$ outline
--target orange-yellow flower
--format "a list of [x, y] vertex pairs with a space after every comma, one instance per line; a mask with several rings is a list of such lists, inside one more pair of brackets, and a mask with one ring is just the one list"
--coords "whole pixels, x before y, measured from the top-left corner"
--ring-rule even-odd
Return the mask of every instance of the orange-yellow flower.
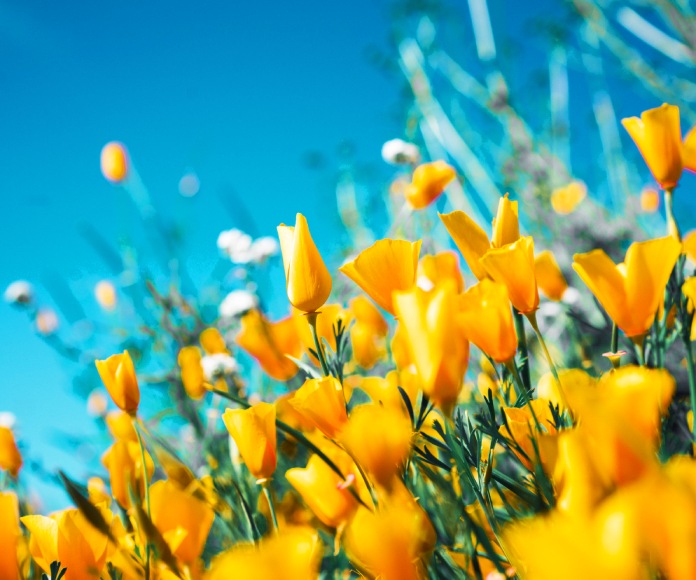
[[[113, 497], [123, 509], [128, 509], [131, 505], [129, 494], [129, 488], [133, 490], [137, 497], [143, 498], [145, 493], [145, 480], [143, 470], [142, 454], [139, 444], [133, 441], [117, 440], [105, 453], [102, 458], [102, 462], [109, 472], [110, 476], [110, 485]], [[145, 450], [145, 460], [147, 472], [147, 481], [151, 481], [154, 470], [154, 464], [149, 453]]]
[[119, 183], [125, 180], [128, 175], [129, 165], [128, 155], [125, 147], [122, 143], [116, 142], [109, 142], [102, 148], [100, 159], [102, 173], [106, 179], [114, 183]]
[[295, 227], [283, 225], [277, 227], [286, 278], [286, 288], [289, 301], [297, 309], [307, 313], [315, 312], [325, 303], [329, 296], [332, 288], [332, 281], [331, 276], [311, 236], [306, 218], [298, 212]]
[[389, 313], [394, 314], [394, 306], [392, 300], [392, 294], [396, 291], [406, 291], [413, 287], [416, 281], [417, 270], [421, 241], [413, 242], [390, 239], [383, 239], [364, 250], [353, 260], [343, 265], [339, 270], [350, 278], [380, 306]]
[[457, 322], [456, 313], [458, 304], [454, 284], [450, 282], [443, 282], [428, 293], [416, 287], [407, 292], [398, 292], [394, 294], [394, 304], [408, 346], [410, 359], [414, 362], [421, 379], [423, 391], [446, 412], [450, 411], [458, 397], [467, 367], [469, 350], [468, 344]]
[[350, 331], [351, 344], [355, 361], [362, 367], [366, 369], [372, 368], [380, 358], [384, 357], [386, 353], [386, 336], [388, 332], [388, 325], [378, 308], [374, 306], [372, 302], [364, 296], [358, 296], [350, 301], [350, 309], [355, 321]]
[[296, 329], [296, 323], [293, 317], [288, 317], [277, 322], [269, 322], [258, 310], [251, 310], [241, 318], [241, 329], [236, 338], [236, 343], [258, 361], [261, 367], [268, 375], [277, 380], [287, 381], [297, 374], [298, 368], [285, 354], [298, 358], [301, 354], [301, 344]]
[[520, 236], [519, 229], [518, 206], [518, 202], [509, 200], [508, 194], [505, 194], [499, 201], [499, 203], [496, 216], [493, 221], [492, 227], [491, 248], [500, 248], [508, 244], [516, 242]]
[[651, 188], [644, 188], [641, 192], [640, 198], [640, 202], [641, 210], [646, 213], [655, 213], [659, 209], [660, 203], [660, 196], [659, 192], [655, 189]]
[[445, 251], [432, 255], [427, 255], [422, 258], [418, 265], [418, 270], [417, 283], [419, 287], [428, 290], [435, 286], [441, 281], [446, 280], [450, 280], [454, 282], [457, 293], [461, 292], [464, 287], [464, 281], [459, 266], [459, 261], [456, 253], [449, 251]]
[[313, 422], [316, 427], [329, 438], [334, 439], [339, 435], [348, 421], [345, 398], [342, 385], [336, 378], [330, 376], [321, 378], [307, 380], [290, 401], [291, 405], [306, 418]]
[[153, 523], [168, 543], [175, 557], [188, 566], [192, 566], [200, 556], [204, 546], [214, 519], [214, 512], [209, 506], [189, 493], [180, 489], [170, 481], [158, 481], [151, 486], [150, 491], [151, 518]]
[[567, 185], [556, 189], [551, 193], [550, 200], [553, 211], [560, 215], [566, 215], [572, 213], [585, 198], [587, 189], [584, 183], [579, 181], [573, 181]]
[[23, 464], [22, 457], [17, 446], [13, 432], [8, 427], [0, 426], [0, 469], [8, 471], [13, 478], [17, 476]]
[[683, 247], [683, 251], [686, 255], [689, 260], [695, 264], [696, 264], [696, 230], [692, 230], [685, 234], [682, 241]]
[[490, 250], [479, 260], [489, 276], [494, 280], [503, 284], [507, 287], [511, 303], [520, 313], [527, 314], [536, 311], [539, 304], [539, 297], [535, 272], [534, 249], [534, 241], [530, 235], [519, 239], [515, 242]]
[[202, 348], [208, 355], [221, 353], [224, 354], [229, 354], [225, 341], [220, 332], [217, 328], [211, 327], [205, 329], [200, 335], [199, 340]]
[[[511, 449], [526, 467], [531, 470], [534, 464], [540, 462], [546, 473], [551, 473], [556, 457], [556, 430], [548, 401], [544, 399], [534, 399], [530, 403], [534, 411], [534, 416], [528, 406], [522, 407], [507, 407], [503, 409], [506, 419], [506, 425], [501, 426], [499, 431], [502, 436], [514, 441], [518, 445]], [[539, 426], [535, 423], [538, 419]]]
[[112, 411], [107, 414], [105, 418], [105, 422], [111, 435], [115, 440], [132, 441], [137, 442], [138, 440], [132, 417], [128, 413], [118, 410], [120, 411]]
[[553, 254], [550, 250], [545, 250], [538, 254], [535, 259], [535, 275], [538, 287], [550, 300], [560, 301], [568, 287], [567, 282]]
[[95, 285], [95, 296], [98, 303], [105, 311], [113, 311], [117, 304], [117, 296], [115, 287], [110, 281], [102, 280]]
[[181, 377], [184, 388], [189, 397], [193, 399], [200, 399], [206, 393], [206, 381], [204, 371], [201, 362], [202, 358], [202, 354], [199, 348], [195, 346], [187, 346], [180, 349], [177, 359], [181, 372]]
[[573, 267], [605, 309], [610, 318], [630, 337], [640, 337], [648, 331], [663, 300], [664, 290], [681, 251], [681, 245], [670, 236], [642, 242], [633, 243], [629, 248], [623, 264], [615, 265], [602, 249], [594, 250], [588, 253], [575, 255]]
[[228, 431], [234, 440], [244, 461], [252, 475], [258, 479], [266, 479], [271, 477], [275, 470], [277, 461], [276, 446], [276, 407], [269, 403], [261, 402], [247, 409], [227, 409], [222, 416], [223, 421]]
[[[507, 289], [504, 285], [484, 279], [464, 293], [460, 300], [460, 308], [458, 319], [461, 325], [465, 336], [482, 351], [498, 363], [506, 363], [513, 359], [516, 353], [518, 341], [512, 316]], [[481, 324], [482, 320], [486, 320], [485, 324]]]
[[104, 360], [95, 360], [95, 364], [102, 380], [114, 403], [121, 409], [133, 415], [137, 412], [140, 400], [140, 392], [133, 362], [127, 350], [122, 353], [114, 355]]
[[426, 207], [436, 200], [443, 192], [447, 185], [456, 178], [456, 173], [455, 169], [442, 160], [433, 162], [421, 164], [414, 170], [411, 183], [406, 186], [405, 193], [406, 200], [413, 209], [421, 209]]
[[12, 492], [0, 492], [0, 545], [2, 548], [0, 551], [0, 578], [11, 580], [19, 580], [20, 574], [18, 559], [18, 549], [21, 536], [19, 521], [19, 511], [18, 500], [16, 494]]
[[321, 522], [330, 527], [338, 527], [349, 519], [357, 507], [358, 503], [348, 490], [339, 476], [317, 455], [313, 454], [305, 468], [294, 468], [287, 471], [285, 475], [290, 484], [302, 497], [304, 501]]
[[682, 174], [684, 163], [679, 108], [665, 103], [659, 107], [645, 111], [640, 116], [622, 119], [622, 124], [638, 147], [653, 176], [663, 189], [671, 189], [676, 186]]

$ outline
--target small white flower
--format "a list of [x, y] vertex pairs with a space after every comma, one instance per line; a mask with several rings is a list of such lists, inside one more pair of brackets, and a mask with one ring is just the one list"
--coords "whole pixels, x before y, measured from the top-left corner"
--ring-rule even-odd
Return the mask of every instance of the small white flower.
[[108, 404], [108, 400], [101, 389], [95, 389], [89, 394], [87, 401], [87, 411], [90, 416], [97, 417], [102, 417], [106, 415]]
[[10, 412], [0, 412], [0, 427], [4, 427], [9, 429], [13, 429], [16, 424], [16, 418], [14, 414]]
[[246, 264], [253, 260], [254, 255], [252, 249], [253, 242], [251, 237], [247, 234], [237, 229], [232, 229], [221, 232], [218, 237], [217, 245], [221, 252], [227, 256], [233, 263], [242, 264]]
[[409, 143], [401, 139], [393, 139], [383, 144], [381, 153], [383, 160], [388, 163], [393, 165], [414, 164], [420, 162], [420, 153], [419, 149], [415, 144]]
[[251, 248], [251, 252], [253, 255], [253, 261], [257, 263], [262, 263], [267, 259], [277, 254], [279, 250], [279, 246], [278, 242], [275, 238], [268, 236], [256, 239], [253, 243]]
[[227, 295], [219, 306], [219, 316], [225, 319], [232, 319], [256, 307], [258, 303], [258, 298], [253, 294], [245, 290], [234, 290]]
[[577, 304], [580, 300], [581, 296], [580, 292], [575, 288], [569, 286], [565, 291], [562, 298], [562, 302], [572, 306]]
[[18, 280], [11, 283], [6, 289], [4, 293], [4, 298], [7, 303], [21, 305], [29, 304], [33, 299], [34, 294], [33, 287], [29, 282], [22, 280]]
[[237, 371], [238, 367], [237, 361], [230, 355], [222, 353], [215, 354], [204, 356], [201, 360], [201, 364], [207, 381], [212, 382], [219, 378], [233, 374]]
[[54, 310], [47, 308], [43, 308], [37, 312], [35, 320], [36, 331], [45, 336], [55, 333], [59, 325], [58, 317]]

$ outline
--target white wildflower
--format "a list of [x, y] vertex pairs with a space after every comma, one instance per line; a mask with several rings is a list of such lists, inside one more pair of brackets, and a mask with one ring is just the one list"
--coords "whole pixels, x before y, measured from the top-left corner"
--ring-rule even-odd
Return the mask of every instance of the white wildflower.
[[237, 229], [230, 229], [220, 233], [217, 240], [217, 245], [220, 251], [234, 263], [241, 264], [246, 264], [253, 260], [254, 256], [252, 249], [253, 242], [251, 237], [247, 234]]
[[4, 293], [4, 298], [7, 303], [21, 305], [29, 304], [33, 299], [34, 294], [33, 287], [29, 282], [22, 280], [18, 280], [11, 283], [6, 289]]
[[201, 362], [202, 368], [207, 381], [212, 382], [220, 378], [234, 374], [238, 369], [238, 362], [231, 356], [222, 352], [202, 357]]
[[253, 255], [252, 261], [258, 263], [262, 263], [267, 259], [277, 254], [279, 250], [279, 246], [278, 242], [274, 237], [266, 236], [257, 239], [252, 243], [251, 252]]
[[392, 165], [415, 164], [420, 161], [420, 153], [419, 149], [415, 144], [409, 143], [401, 139], [393, 139], [383, 144], [381, 153], [384, 161]]
[[4, 427], [9, 429], [13, 429], [16, 424], [16, 418], [14, 414], [10, 412], [0, 412], [0, 427]]
[[232, 319], [256, 307], [258, 303], [257, 296], [245, 290], [234, 290], [227, 295], [219, 306], [219, 314], [222, 319]]

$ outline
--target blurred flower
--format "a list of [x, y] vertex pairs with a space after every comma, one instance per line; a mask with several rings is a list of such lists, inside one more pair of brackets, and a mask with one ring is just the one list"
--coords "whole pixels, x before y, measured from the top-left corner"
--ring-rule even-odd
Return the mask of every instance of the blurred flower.
[[671, 189], [676, 186], [681, 176], [683, 168], [683, 148], [680, 124], [679, 107], [665, 103], [659, 107], [647, 110], [642, 113], [640, 118], [636, 117], [622, 119], [622, 124], [638, 147], [644, 159], [655, 179], [663, 189]]
[[313, 580], [318, 578], [322, 555], [322, 545], [317, 531], [309, 528], [290, 527], [282, 530], [279, 534], [261, 539], [256, 545], [239, 544], [213, 559], [210, 569], [206, 576], [206, 580], [228, 580], [232, 578], [247, 578], [257, 580], [295, 580], [302, 579]]
[[330, 527], [337, 527], [346, 522], [351, 517], [358, 505], [355, 499], [344, 485], [345, 483], [319, 456], [314, 454], [310, 458], [305, 468], [292, 468], [286, 472], [285, 477], [292, 487], [300, 494], [307, 505], [321, 522]]
[[98, 303], [104, 310], [113, 311], [117, 304], [117, 296], [115, 287], [110, 281], [102, 280], [95, 285], [95, 297]]
[[402, 326], [410, 358], [414, 363], [422, 382], [422, 390], [448, 414], [458, 398], [467, 367], [469, 350], [468, 344], [457, 322], [456, 312], [458, 304], [454, 283], [445, 280], [428, 293], [416, 287], [407, 292], [394, 292], [394, 303], [400, 326]]
[[223, 421], [228, 431], [234, 440], [241, 455], [251, 474], [258, 479], [270, 478], [275, 471], [277, 459], [276, 452], [276, 409], [274, 405], [265, 402], [261, 402], [248, 409], [227, 409], [222, 416]]
[[90, 416], [97, 417], [103, 417], [106, 413], [108, 405], [108, 400], [100, 389], [94, 389], [89, 395], [87, 401], [87, 411]]
[[642, 242], [635, 242], [629, 247], [623, 264], [615, 265], [602, 249], [594, 250], [588, 253], [575, 255], [573, 267], [604, 308], [611, 319], [630, 337], [642, 336], [648, 331], [663, 300], [664, 291], [672, 271], [681, 251], [681, 244], [670, 236]]
[[200, 349], [195, 346], [186, 346], [181, 349], [177, 357], [177, 361], [181, 371], [181, 377], [184, 388], [188, 396], [194, 399], [199, 399], [206, 393], [206, 377], [202, 363], [202, 354]]
[[[464, 293], [460, 301], [460, 311], [458, 315], [459, 322], [467, 339], [473, 343], [483, 352], [489, 356], [497, 363], [506, 363], [513, 359], [516, 353], [518, 342], [509, 302], [507, 289], [504, 285], [484, 279]], [[481, 325], [482, 320], [487, 322]]]
[[178, 184], [179, 193], [185, 197], [193, 197], [199, 192], [200, 188], [200, 182], [198, 177], [194, 172], [189, 172], [182, 176]]
[[262, 237], [255, 240], [252, 245], [251, 250], [253, 257], [253, 261], [257, 263], [262, 263], [269, 258], [276, 255], [279, 250], [279, 245], [276, 239], [267, 235], [266, 237]]
[[14, 435], [11, 429], [7, 427], [0, 427], [0, 469], [7, 471], [13, 478], [17, 476], [23, 464], [22, 457], [16, 443]]
[[[143, 470], [142, 452], [139, 443], [135, 441], [117, 440], [105, 453], [102, 457], [102, 462], [109, 472], [111, 492], [114, 498], [122, 508], [127, 510], [131, 505], [129, 494], [129, 488], [140, 499], [145, 497], [145, 480]], [[150, 453], [144, 451], [147, 474], [147, 481], [151, 481], [155, 468]]]
[[37, 332], [42, 335], [47, 336], [56, 332], [59, 326], [59, 323], [57, 315], [55, 311], [49, 308], [40, 308], [36, 314], [35, 320], [35, 324]]
[[358, 296], [350, 301], [350, 309], [355, 322], [350, 329], [350, 334], [353, 356], [358, 365], [366, 369], [372, 368], [386, 353], [386, 338], [388, 331], [388, 325], [378, 308], [365, 296]]
[[111, 435], [115, 440], [130, 441], [136, 442], [138, 441], [132, 417], [124, 411], [119, 410], [110, 412], [105, 416], [105, 422]]
[[660, 204], [660, 194], [656, 189], [647, 187], [641, 191], [640, 202], [641, 210], [645, 213], [654, 213], [658, 211]]
[[267, 374], [276, 380], [287, 381], [298, 373], [298, 368], [292, 360], [288, 359], [285, 355], [289, 355], [296, 358], [301, 355], [301, 344], [296, 329], [294, 317], [289, 317], [277, 322], [270, 322], [257, 310], [251, 310], [241, 318], [241, 329], [235, 340], [238, 345], [256, 359]]
[[123, 353], [114, 355], [104, 360], [95, 360], [95, 364], [101, 378], [114, 403], [122, 410], [132, 415], [137, 412], [140, 399], [140, 393], [137, 378], [132, 360], [127, 350]]
[[0, 492], [0, 545], [2, 549], [0, 553], [0, 578], [8, 580], [20, 580], [20, 570], [18, 560], [18, 551], [22, 534], [20, 529], [19, 510], [19, 503], [16, 493], [9, 492]]
[[303, 416], [314, 423], [319, 430], [331, 439], [335, 439], [345, 426], [348, 420], [346, 409], [346, 402], [342, 385], [336, 378], [331, 376], [317, 379], [307, 379], [303, 385], [290, 400], [290, 404]]
[[9, 429], [13, 429], [17, 422], [16, 416], [12, 413], [7, 411], [2, 411], [4, 412], [0, 412], [0, 427], [5, 427]]
[[692, 263], [696, 264], [696, 230], [692, 230], [684, 235], [682, 243], [683, 245], [683, 251], [687, 257]]
[[573, 181], [566, 186], [554, 189], [550, 197], [551, 206], [555, 213], [562, 215], [567, 215], [575, 211], [578, 205], [586, 198], [587, 192], [586, 185], [580, 181]]
[[202, 357], [200, 362], [202, 366], [204, 374], [208, 382], [214, 383], [217, 379], [232, 375], [238, 371], [239, 366], [236, 360], [231, 355], [219, 353]]
[[17, 280], [8, 285], [4, 293], [4, 299], [7, 303], [17, 305], [25, 305], [31, 303], [34, 297], [34, 291], [33, 287], [29, 282], [22, 280]]
[[100, 161], [102, 174], [109, 181], [113, 183], [119, 183], [123, 181], [127, 178], [130, 164], [127, 151], [124, 145], [118, 142], [109, 142], [102, 148]]
[[234, 290], [225, 297], [219, 306], [219, 314], [221, 318], [229, 320], [237, 317], [251, 310], [257, 306], [258, 302], [257, 296], [245, 290]]
[[414, 165], [420, 161], [420, 153], [419, 149], [415, 144], [409, 143], [401, 139], [393, 139], [384, 143], [381, 152], [382, 157], [385, 162], [394, 165], [398, 165], [409, 164]]
[[378, 305], [391, 314], [395, 314], [392, 296], [395, 291], [407, 291], [415, 285], [421, 241], [413, 242], [390, 239], [384, 239], [376, 242], [371, 246], [360, 253], [355, 259], [344, 264], [338, 269], [353, 281], [375, 301]]
[[205, 544], [214, 519], [214, 512], [209, 506], [189, 493], [180, 489], [169, 480], [155, 482], [150, 489], [151, 518], [153, 523], [168, 543], [175, 557], [188, 566], [192, 566], [200, 556]]
[[534, 242], [531, 235], [488, 251], [480, 260], [481, 265], [492, 279], [503, 284], [507, 287], [511, 304], [520, 312], [524, 314], [532, 313], [538, 308], [539, 298], [535, 272], [534, 249]]
[[457, 294], [464, 289], [464, 281], [459, 266], [459, 260], [456, 254], [452, 251], [444, 251], [436, 254], [423, 256], [420, 260], [418, 266], [417, 286], [426, 291], [430, 290], [441, 281], [446, 280], [450, 280], [454, 282]]
[[332, 288], [332, 279], [311, 236], [306, 219], [303, 215], [298, 213], [295, 227], [282, 225], [278, 226], [278, 231], [286, 279], [286, 289], [290, 303], [297, 309], [307, 313], [315, 312], [325, 303], [329, 296]]
[[407, 202], [413, 209], [421, 209], [426, 207], [436, 200], [444, 191], [448, 184], [456, 178], [456, 171], [449, 165], [443, 161], [421, 164], [414, 170], [411, 183], [407, 185], [404, 194]]
[[546, 250], [539, 253], [535, 259], [535, 275], [538, 287], [550, 300], [556, 301], [560, 301], [568, 287], [567, 282], [553, 254], [550, 250]]
[[252, 237], [238, 229], [230, 229], [220, 233], [217, 240], [217, 246], [220, 251], [234, 263], [239, 264], [246, 264], [252, 260]]
[[207, 355], [216, 354], [229, 354], [225, 341], [220, 332], [217, 328], [211, 327], [201, 332], [199, 339], [201, 345]]
[[[526, 407], [503, 407], [506, 420], [505, 424], [500, 426], [498, 433], [516, 443], [511, 448], [513, 452], [529, 470], [533, 471], [535, 464], [540, 463], [545, 473], [550, 474], [554, 465], [556, 454], [556, 438], [552, 437], [557, 433], [554, 423], [548, 400], [542, 399], [533, 399]], [[529, 409], [530, 405], [534, 413]]]

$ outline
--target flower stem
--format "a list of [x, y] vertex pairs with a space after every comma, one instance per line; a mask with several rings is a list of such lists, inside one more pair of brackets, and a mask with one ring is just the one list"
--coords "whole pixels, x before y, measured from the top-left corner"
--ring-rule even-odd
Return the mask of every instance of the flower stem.
[[[690, 401], [692, 410], [696, 415], [696, 374], [694, 364], [694, 358], [692, 346], [690, 339], [688, 339], [683, 342], [685, 342], [687, 357], [687, 367], [689, 383]], [[696, 437], [696, 421], [694, 421], [694, 427], [692, 427], [692, 436]]]
[[664, 190], [667, 227], [667, 233], [679, 242], [683, 241], [673, 212], [673, 188], [669, 188]]
[[521, 375], [525, 389], [528, 390], [531, 388], [531, 383], [529, 363], [529, 354], [528, 347], [524, 325], [524, 320], [522, 314], [513, 308], [513, 312], [515, 327], [518, 337], [518, 346], [521, 356], [521, 362], [520, 367], [521, 371]]
[[[146, 461], [145, 448], [141, 434], [138, 420], [134, 416], [133, 421], [133, 425], [136, 432], [141, 454], [141, 459], [145, 492], [145, 498], [147, 515], [151, 520], [151, 512], [149, 486]], [[145, 576], [146, 580], [150, 578], [150, 566], [151, 548], [149, 540], [146, 540], [146, 555]]]
[[322, 346], [320, 342], [317, 330], [317, 317], [320, 312], [313, 312], [306, 315], [311, 329], [317, 353], [322, 369], [324, 376], [329, 376], [330, 372], [328, 366]]
[[275, 509], [271, 494], [269, 487], [269, 479], [263, 479], [258, 482], [261, 486], [265, 497], [267, 501], [273, 525], [275, 533], [278, 534], [279, 528]]

